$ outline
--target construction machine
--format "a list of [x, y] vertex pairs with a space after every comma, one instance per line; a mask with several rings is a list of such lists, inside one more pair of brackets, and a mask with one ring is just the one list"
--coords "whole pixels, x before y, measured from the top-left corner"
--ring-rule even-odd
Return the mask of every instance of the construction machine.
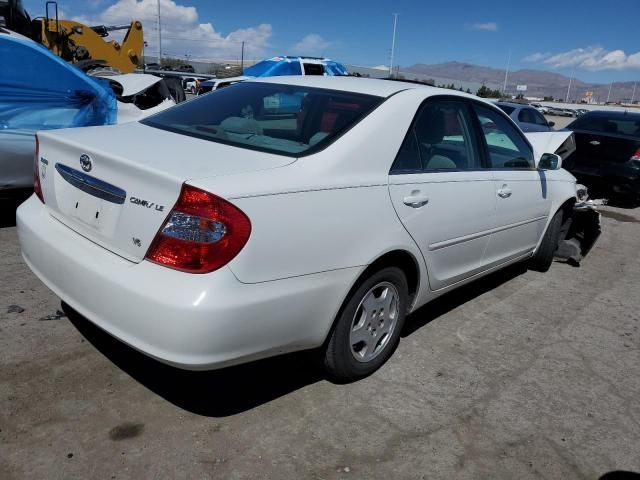
[[[76, 21], [60, 19], [58, 15], [58, 6], [56, 1], [47, 1], [45, 5], [45, 17], [39, 17], [31, 20], [23, 5], [22, 0], [0, 0], [0, 26], [31, 38], [65, 60], [74, 64], [86, 71], [106, 67], [125, 73], [131, 73], [142, 63], [144, 42], [142, 23], [136, 20], [127, 25], [108, 25], [88, 26]], [[106, 40], [110, 32], [126, 30], [122, 44], [115, 40]]]

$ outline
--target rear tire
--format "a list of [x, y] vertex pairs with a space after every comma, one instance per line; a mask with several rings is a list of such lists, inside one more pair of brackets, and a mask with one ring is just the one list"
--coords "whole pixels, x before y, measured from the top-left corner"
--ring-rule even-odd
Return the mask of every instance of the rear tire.
[[340, 312], [323, 353], [324, 368], [332, 380], [342, 383], [350, 382], [370, 375], [387, 361], [397, 346], [404, 323], [409, 300], [407, 279], [402, 270], [396, 267], [387, 267], [373, 274], [362, 282], [348, 297]]
[[547, 272], [553, 262], [554, 254], [558, 248], [559, 238], [562, 225], [563, 215], [563, 211], [559, 210], [554, 216], [548, 226], [539, 247], [529, 262], [529, 268], [535, 271], [542, 272]]

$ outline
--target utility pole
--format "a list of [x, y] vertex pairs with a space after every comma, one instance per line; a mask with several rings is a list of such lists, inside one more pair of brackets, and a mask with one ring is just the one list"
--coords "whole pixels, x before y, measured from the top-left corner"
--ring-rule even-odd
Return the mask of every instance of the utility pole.
[[609, 103], [612, 89], [613, 82], [611, 82], [610, 85], [607, 97], [606, 103]]
[[569, 82], [567, 93], [565, 100], [565, 104], [569, 102], [570, 95], [570, 91], [575, 70], [575, 65], [572, 70], [571, 76]]
[[160, 0], [157, 0], [157, 4], [158, 16], [157, 20], [158, 38], [158, 64], [161, 65], [162, 57], [162, 46], [161, 25], [161, 13]]
[[242, 41], [241, 54], [241, 71], [243, 71], [244, 55], [244, 49], [245, 41]]
[[630, 104], [631, 102], [632, 106], [635, 98], [635, 97], [637, 82], [634, 82], [633, 92], [632, 95]]
[[396, 37], [397, 19], [398, 15], [399, 14], [395, 13], [393, 14], [394, 18], [394, 23], [393, 30], [392, 43], [390, 57], [389, 76], [393, 78], [393, 67], [394, 59], [395, 43]]
[[505, 95], [507, 86], [508, 76], [509, 70], [510, 68], [511, 50], [509, 50], [508, 58], [507, 67], [505, 71], [505, 75], [503, 87], [503, 92], [502, 90], [503, 95]]

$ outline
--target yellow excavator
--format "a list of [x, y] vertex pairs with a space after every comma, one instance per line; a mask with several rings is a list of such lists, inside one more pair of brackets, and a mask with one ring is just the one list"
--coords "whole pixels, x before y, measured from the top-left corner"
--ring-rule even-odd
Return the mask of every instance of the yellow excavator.
[[[86, 71], [98, 68], [108, 68], [131, 74], [143, 61], [144, 36], [141, 22], [135, 20], [126, 25], [105, 26], [107, 25], [89, 26], [70, 20], [59, 19], [57, 1], [47, 1], [45, 7], [46, 16], [31, 19], [22, 4], [22, 0], [0, 0], [0, 28], [6, 28], [31, 38], [65, 60], [74, 64]], [[110, 32], [126, 30], [122, 44], [115, 40], [106, 40]]]

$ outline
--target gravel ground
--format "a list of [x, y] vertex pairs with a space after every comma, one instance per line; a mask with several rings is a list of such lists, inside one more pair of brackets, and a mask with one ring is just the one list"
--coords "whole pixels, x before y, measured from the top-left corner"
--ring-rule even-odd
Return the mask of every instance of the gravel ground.
[[308, 365], [306, 354], [296, 354], [216, 372], [183, 372], [157, 363], [119, 343], [83, 319], [64, 317], [59, 300], [30, 272], [21, 259], [12, 215], [4, 207], [4, 228], [0, 228], [0, 478], [90, 479], [194, 478], [253, 479], [443, 478], [596, 479], [613, 470], [640, 471], [640, 255], [640, 211], [603, 207], [603, 235], [580, 269], [556, 262], [546, 275], [515, 267], [486, 278], [434, 302], [412, 315], [398, 350], [389, 363], [371, 377], [350, 385], [332, 385]]

